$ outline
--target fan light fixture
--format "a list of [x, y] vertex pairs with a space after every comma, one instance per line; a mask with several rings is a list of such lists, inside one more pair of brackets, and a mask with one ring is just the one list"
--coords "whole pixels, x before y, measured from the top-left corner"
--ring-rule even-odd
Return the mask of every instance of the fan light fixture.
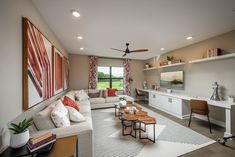
[[77, 39], [82, 40], [84, 38], [81, 36], [77, 36]]
[[80, 15], [78, 11], [76, 10], [71, 10], [71, 12], [73, 16], [78, 18], [79, 16], [80, 18]]
[[189, 36], [185, 39], [190, 40], [192, 39], [192, 36]]

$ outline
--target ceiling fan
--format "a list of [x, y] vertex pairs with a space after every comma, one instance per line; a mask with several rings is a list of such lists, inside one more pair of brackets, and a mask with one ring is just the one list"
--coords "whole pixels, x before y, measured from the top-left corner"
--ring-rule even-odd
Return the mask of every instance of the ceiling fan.
[[128, 54], [138, 52], [145, 52], [149, 50], [147, 49], [143, 49], [133, 50], [129, 50], [128, 45], [129, 47], [129, 43], [126, 43], [126, 48], [127, 46], [126, 50], [122, 50], [113, 48], [110, 49], [122, 52], [124, 52], [124, 55], [121, 57], [124, 57]]

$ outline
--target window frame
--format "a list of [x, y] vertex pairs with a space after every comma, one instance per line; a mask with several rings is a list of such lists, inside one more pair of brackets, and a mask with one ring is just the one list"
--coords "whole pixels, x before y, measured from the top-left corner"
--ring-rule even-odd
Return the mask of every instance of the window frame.
[[[124, 76], [122, 77], [112, 78], [112, 67], [119, 67], [123, 68], [124, 71], [124, 67], [118, 66], [97, 66], [100, 67], [108, 67], [109, 69], [109, 77], [107, 78], [108, 77], [104, 78], [99, 78], [98, 76], [97, 80], [98, 78], [97, 83], [98, 85], [99, 80], [103, 80], [108, 79], [109, 81], [109, 87], [107, 88], [112, 88], [112, 82], [113, 84], [112, 80], [115, 79], [113, 80], [118, 79], [116, 80], [121, 79], [123, 82], [124, 84]], [[124, 86], [122, 87], [123, 89], [116, 89], [119, 91], [124, 91]], [[98, 70], [97, 71], [98, 73]]]

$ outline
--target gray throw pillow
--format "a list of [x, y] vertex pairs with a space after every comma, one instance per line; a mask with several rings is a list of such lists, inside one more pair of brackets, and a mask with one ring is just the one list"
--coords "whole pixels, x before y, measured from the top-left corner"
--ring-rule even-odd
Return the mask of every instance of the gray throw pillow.
[[88, 96], [91, 98], [96, 98], [100, 97], [100, 90], [99, 92], [93, 93], [88, 93]]

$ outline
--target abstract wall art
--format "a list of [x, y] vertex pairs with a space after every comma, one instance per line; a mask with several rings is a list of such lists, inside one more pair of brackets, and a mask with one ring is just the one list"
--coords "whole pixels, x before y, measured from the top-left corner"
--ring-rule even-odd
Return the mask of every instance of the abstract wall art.
[[24, 110], [34, 106], [39, 103], [49, 98], [53, 95], [52, 82], [52, 45], [48, 39], [26, 18], [23, 18], [23, 95], [23, 106]]
[[69, 63], [68, 58], [64, 57], [63, 58], [63, 89], [66, 90], [69, 88]]
[[63, 77], [62, 72], [63, 60], [63, 56], [61, 52], [56, 48], [53, 46], [52, 50], [53, 52], [54, 60], [53, 64], [54, 64], [53, 68], [54, 66], [54, 81], [53, 79], [54, 85], [54, 94], [57, 94], [63, 91]]

